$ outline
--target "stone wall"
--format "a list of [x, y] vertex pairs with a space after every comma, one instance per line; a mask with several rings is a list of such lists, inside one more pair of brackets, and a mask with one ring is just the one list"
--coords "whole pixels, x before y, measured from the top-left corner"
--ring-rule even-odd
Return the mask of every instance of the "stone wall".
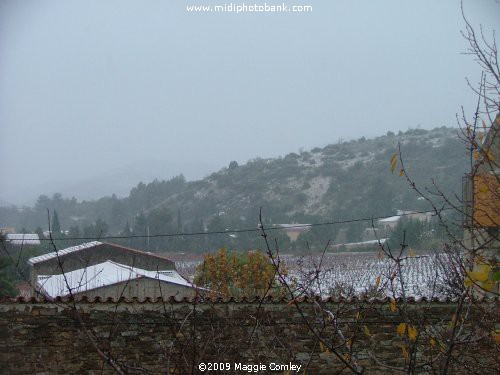
[[[402, 320], [400, 312], [393, 312], [389, 301], [305, 301], [298, 303], [267, 301], [232, 301], [194, 304], [187, 301], [122, 301], [118, 303], [97, 300], [90, 302], [84, 299], [78, 302], [20, 300], [0, 302], [0, 373], [13, 374], [106, 374], [116, 373], [112, 363], [104, 358], [111, 356], [116, 366], [122, 368], [124, 373], [185, 374], [217, 373], [221, 374], [246, 373], [296, 373], [319, 374], [352, 373], [327, 346], [338, 346], [337, 352], [354, 368], [356, 363], [364, 368], [364, 374], [383, 374], [402, 373], [395, 368], [404, 368], [407, 361], [402, 351], [404, 344], [415, 345], [414, 359], [420, 367], [418, 373], [434, 373], [429, 366], [437, 368], [444, 349], [432, 341], [432, 330], [446, 332], [457, 306], [449, 302], [414, 302], [407, 306], [406, 315], [410, 316], [418, 330], [416, 340], [410, 342], [395, 331]], [[498, 348], [491, 340], [482, 340], [455, 347], [455, 353], [479, 368], [486, 365], [480, 373], [486, 373], [497, 366]], [[216, 362], [230, 371], [200, 371], [199, 365]], [[453, 361], [450, 373], [471, 373], [469, 368], [457, 365]], [[496, 309], [496, 303], [484, 303], [488, 310]], [[338, 321], [324, 313], [324, 309], [333, 312]], [[434, 359], [435, 363], [425, 367], [428, 358]], [[341, 335], [352, 340], [345, 345]], [[348, 355], [348, 346], [353, 350]]]

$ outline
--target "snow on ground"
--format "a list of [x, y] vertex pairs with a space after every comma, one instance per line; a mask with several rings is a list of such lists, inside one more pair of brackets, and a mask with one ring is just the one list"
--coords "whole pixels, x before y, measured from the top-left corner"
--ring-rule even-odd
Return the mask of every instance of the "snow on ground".
[[[378, 290], [379, 294], [391, 297], [402, 297], [402, 279], [406, 297], [441, 297], [441, 291], [443, 287], [443, 282], [446, 278], [442, 264], [447, 262], [445, 255], [432, 254], [409, 257], [403, 260], [401, 264], [401, 278], [395, 263], [386, 257], [371, 253], [340, 253], [338, 254], [326, 254], [322, 261], [320, 256], [304, 257], [305, 258], [293, 257], [287, 258], [285, 262], [290, 270], [290, 279], [295, 278], [298, 285], [303, 287], [310, 293], [324, 296], [335, 295], [351, 296], [372, 295], [374, 291]], [[315, 271], [322, 262], [317, 279], [314, 278]]]
[[[286, 255], [282, 257], [282, 262], [288, 270], [288, 279], [294, 282], [298, 287], [302, 287], [310, 293], [326, 297], [332, 295], [350, 297], [348, 296], [372, 295], [378, 282], [378, 295], [385, 295], [389, 297], [402, 297], [400, 280], [395, 263], [385, 257], [372, 252], [363, 253], [346, 253], [326, 254], [322, 260], [319, 255], [307, 256]], [[447, 263], [447, 257], [443, 254], [430, 254], [409, 257], [402, 261], [401, 266], [402, 279], [405, 286], [405, 297], [442, 297], [443, 282], [448, 276], [441, 265]], [[179, 273], [192, 280], [196, 267], [202, 261], [181, 261], [175, 263]], [[320, 271], [317, 278], [313, 276], [321, 263]], [[391, 276], [395, 276], [392, 285], [390, 281]]]

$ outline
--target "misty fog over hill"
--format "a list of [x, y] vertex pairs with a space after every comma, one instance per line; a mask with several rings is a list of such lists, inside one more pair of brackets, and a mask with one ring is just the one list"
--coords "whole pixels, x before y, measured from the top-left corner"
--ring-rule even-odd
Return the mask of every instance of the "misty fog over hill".
[[12, 185], [7, 184], [4, 190], [0, 194], [0, 207], [13, 205], [20, 206], [33, 206], [36, 202], [37, 197], [41, 194], [50, 195], [60, 193], [65, 197], [74, 197], [80, 200], [96, 200], [105, 196], [110, 196], [114, 194], [119, 197], [126, 197], [138, 181], [150, 182], [156, 179], [169, 179], [182, 173], [188, 180], [199, 180], [216, 168], [213, 164], [201, 162], [175, 162], [155, 160], [139, 160], [129, 164], [109, 170], [102, 171], [92, 174], [88, 172], [84, 175], [70, 180], [55, 180], [39, 185], [35, 183], [18, 187], [14, 181]]
[[[187, 11], [185, 0], [149, 1], [147, 7], [134, 0], [51, 2], [5, 0], [0, 2], [0, 204], [32, 205], [38, 195], [59, 192], [65, 197], [86, 200], [114, 194], [123, 198], [137, 182], [168, 179], [181, 173], [190, 181], [202, 178], [233, 160], [243, 165], [252, 158], [268, 159], [346, 139], [368, 138], [413, 127], [429, 130], [437, 126], [453, 126], [461, 106], [470, 114], [476, 99], [464, 80], [476, 81], [480, 76], [480, 67], [465, 53], [467, 44], [460, 32], [463, 28], [460, 1], [422, 2], [325, 1], [307, 0], [313, 11], [298, 13], [195, 13]], [[474, 1], [464, 1], [463, 8], [473, 26], [482, 23], [485, 31], [498, 24], [498, 6], [494, 0]], [[143, 160], [160, 161], [163, 165], [156, 163], [134, 164]]]

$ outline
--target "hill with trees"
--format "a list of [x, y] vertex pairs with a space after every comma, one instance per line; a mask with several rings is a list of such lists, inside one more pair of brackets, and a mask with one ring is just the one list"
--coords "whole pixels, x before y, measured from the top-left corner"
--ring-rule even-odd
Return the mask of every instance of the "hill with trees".
[[[108, 235], [145, 236], [118, 240], [125, 245], [153, 251], [193, 251], [200, 252], [225, 246], [229, 248], [250, 249], [260, 246], [259, 234], [246, 233], [191, 236], [155, 237], [159, 234], [211, 232], [257, 227], [260, 207], [266, 224], [301, 223], [313, 223], [395, 215], [397, 210], [409, 210], [420, 211], [428, 208], [409, 187], [406, 180], [390, 170], [390, 160], [400, 142], [406, 169], [414, 183], [432, 188], [433, 182], [449, 196], [461, 195], [463, 177], [467, 167], [466, 151], [457, 128], [440, 127], [432, 130], [412, 129], [396, 134], [392, 132], [372, 139], [361, 138], [270, 159], [255, 158], [242, 165], [232, 160], [228, 166], [200, 180], [188, 181], [181, 175], [165, 181], [141, 182], [131, 190], [129, 196], [121, 199], [113, 195], [93, 201], [79, 201], [75, 198], [68, 199], [59, 194], [39, 197], [34, 207], [0, 207], [0, 226], [15, 227], [18, 231], [41, 232], [48, 229], [48, 209], [52, 215], [56, 210], [63, 237], [99, 238]], [[316, 246], [328, 239], [354, 242], [363, 238], [363, 232], [369, 223], [355, 223], [318, 227], [301, 235], [293, 245], [283, 231], [274, 231], [285, 248], [301, 248], [317, 241]]]

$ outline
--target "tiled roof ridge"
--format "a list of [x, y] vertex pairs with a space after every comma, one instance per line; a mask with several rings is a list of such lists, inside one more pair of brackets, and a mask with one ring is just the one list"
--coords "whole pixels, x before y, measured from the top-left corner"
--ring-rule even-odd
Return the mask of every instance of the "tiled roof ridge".
[[[268, 297], [262, 298], [257, 296], [252, 298], [244, 297], [238, 299], [233, 297], [218, 297], [214, 298], [206, 297], [196, 297], [190, 298], [186, 297], [178, 299], [174, 296], [163, 298], [159, 297], [156, 299], [148, 297], [141, 299], [135, 297], [130, 299], [123, 297], [117, 299], [97, 297], [91, 299], [86, 295], [77, 297], [58, 297], [54, 298], [34, 297], [27, 298], [23, 297], [3, 297], [0, 301], [1, 304], [35, 304], [66, 303], [73, 302], [82, 303], [105, 304], [125, 303], [127, 304], [138, 303], [142, 304], [149, 303], [182, 303], [213, 304], [225, 303], [248, 304], [273, 303], [277, 304], [286, 303], [286, 304], [319, 302], [324, 303], [346, 303], [350, 304], [361, 303], [375, 304], [382, 303], [390, 303], [393, 299], [388, 297], [380, 298], [359, 298], [355, 297], [349, 298], [343, 298], [329, 297], [323, 298], [319, 296], [301, 297], [294, 299], [290, 299], [285, 297], [279, 298]], [[456, 303], [459, 298], [454, 298], [444, 297], [440, 298], [436, 297], [432, 298], [422, 297], [418, 298], [410, 297], [406, 299], [407, 303], [412, 304], [441, 303], [441, 304], [452, 303]], [[477, 302], [498, 303], [498, 297], [482, 297], [475, 300]], [[396, 298], [396, 302], [402, 302], [404, 298]]]

